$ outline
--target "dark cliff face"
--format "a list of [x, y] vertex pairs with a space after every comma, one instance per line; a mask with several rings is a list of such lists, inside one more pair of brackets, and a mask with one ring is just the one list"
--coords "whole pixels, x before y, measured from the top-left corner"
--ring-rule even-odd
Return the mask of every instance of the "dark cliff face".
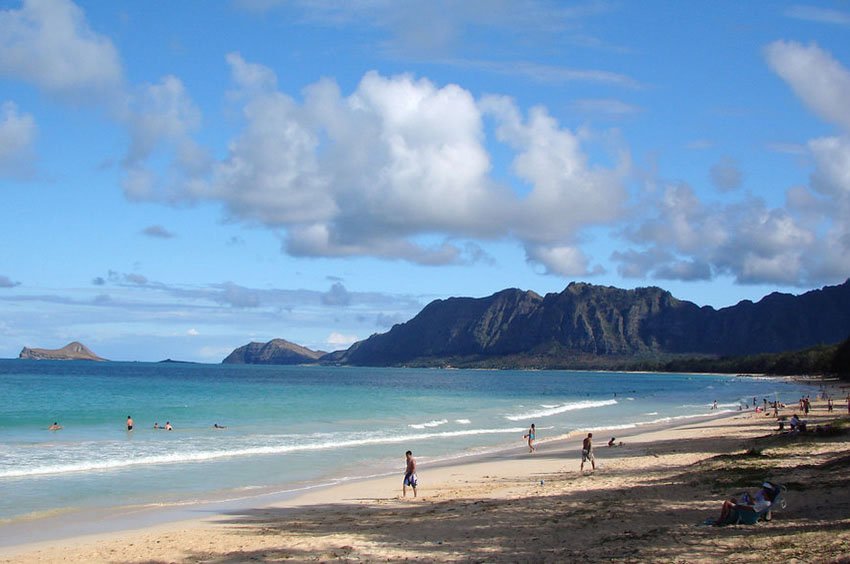
[[654, 287], [629, 290], [579, 283], [570, 284], [563, 292], [542, 296], [512, 288], [482, 299], [456, 298], [433, 301], [409, 322], [394, 326], [388, 333], [373, 336], [326, 360], [359, 365], [391, 365], [463, 357], [496, 357], [508, 355], [553, 355], [630, 356], [646, 354], [691, 354], [734, 355], [793, 350], [824, 343], [836, 343], [850, 335], [850, 285], [850, 280], [841, 285], [808, 292], [800, 296], [772, 294], [755, 304], [747, 301], [719, 310], [675, 299], [669, 292]]
[[222, 363], [233, 364], [274, 364], [278, 365], [295, 364], [303, 364], [316, 362], [324, 353], [311, 350], [282, 339], [275, 339], [266, 343], [253, 342], [234, 350]]

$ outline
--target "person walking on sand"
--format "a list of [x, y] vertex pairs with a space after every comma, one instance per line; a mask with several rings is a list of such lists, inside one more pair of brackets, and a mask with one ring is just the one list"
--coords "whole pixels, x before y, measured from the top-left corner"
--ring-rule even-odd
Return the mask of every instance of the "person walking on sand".
[[134, 426], [134, 422], [131, 416], [128, 415], [127, 420], [127, 429], [128, 431], [132, 431]]
[[524, 435], [524, 438], [527, 438], [527, 442], [529, 447], [529, 452], [531, 453], [535, 452], [536, 448], [534, 444], [536, 433], [535, 424], [532, 423], [526, 435]]
[[582, 449], [582, 459], [580, 468], [580, 472], [583, 472], [584, 465], [586, 461], [590, 461], [592, 467], [592, 471], [595, 470], [595, 458], [593, 453], [592, 444], [592, 433], [588, 433], [587, 437], [583, 440]]
[[412, 453], [409, 449], [405, 454], [406, 462], [406, 468], [403, 483], [403, 497], [406, 497], [406, 492], [409, 485], [412, 489], [414, 499], [417, 495], [417, 487], [416, 462], [412, 455]]

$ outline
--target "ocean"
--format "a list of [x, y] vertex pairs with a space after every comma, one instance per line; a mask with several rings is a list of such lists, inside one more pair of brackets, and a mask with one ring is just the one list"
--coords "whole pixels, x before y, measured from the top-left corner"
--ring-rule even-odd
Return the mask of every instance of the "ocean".
[[[710, 375], [557, 371], [455, 370], [301, 366], [212, 365], [173, 363], [76, 362], [0, 360], [0, 542], [10, 543], [13, 525], [62, 516], [66, 520], [118, 508], [124, 511], [147, 508], [187, 507], [238, 500], [247, 504], [342, 480], [401, 472], [408, 448], [418, 459], [422, 483], [426, 485], [428, 464], [524, 446], [523, 433], [535, 422], [540, 439], [596, 430], [599, 444], [608, 437], [650, 425], [682, 421], [738, 410], [758, 400], [793, 402], [817, 389], [782, 379]], [[133, 432], [125, 430], [128, 415], [136, 422]], [[169, 421], [174, 431], [153, 429]], [[64, 427], [58, 431], [46, 430], [55, 421]]]

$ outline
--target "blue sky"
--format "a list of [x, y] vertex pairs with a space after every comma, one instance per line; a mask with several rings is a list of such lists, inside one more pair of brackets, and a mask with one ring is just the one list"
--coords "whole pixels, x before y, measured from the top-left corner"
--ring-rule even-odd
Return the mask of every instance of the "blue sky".
[[77, 339], [108, 359], [219, 361], [238, 345], [281, 337], [315, 349], [336, 350], [409, 319], [433, 299], [455, 296], [483, 297], [506, 287], [558, 293], [572, 280], [622, 287], [661, 286], [679, 298], [720, 308], [777, 291], [796, 293], [845, 281], [850, 272], [850, 7], [846, 2], [626, 2], [310, 0], [257, 0], [161, 2], [0, 1], [0, 357], [16, 357], [22, 346], [56, 348]]

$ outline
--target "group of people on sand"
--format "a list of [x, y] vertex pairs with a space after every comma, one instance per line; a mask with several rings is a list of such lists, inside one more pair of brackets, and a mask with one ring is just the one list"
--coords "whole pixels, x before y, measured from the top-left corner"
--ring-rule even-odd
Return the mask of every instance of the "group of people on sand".
[[[590, 462], [593, 471], [595, 468], [595, 457], [593, 453], [592, 437], [592, 433], [588, 433], [584, 439], [582, 445], [582, 457], [580, 469], [583, 473], [584, 466], [586, 462]], [[529, 449], [529, 453], [534, 453], [536, 450], [535, 442], [537, 431], [534, 423], [532, 423], [526, 434], [522, 435], [527, 441]], [[608, 443], [608, 447], [617, 446], [621, 446], [623, 443], [616, 444], [616, 438], [612, 437]]]

